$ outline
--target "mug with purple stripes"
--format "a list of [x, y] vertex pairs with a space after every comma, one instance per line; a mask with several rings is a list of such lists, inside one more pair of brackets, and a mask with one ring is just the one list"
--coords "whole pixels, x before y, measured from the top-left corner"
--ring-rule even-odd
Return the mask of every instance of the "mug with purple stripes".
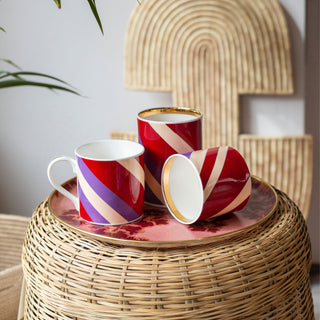
[[[79, 146], [75, 151], [75, 159], [65, 156], [54, 159], [49, 164], [47, 172], [49, 180], [53, 187], [73, 202], [75, 207], [79, 212], [81, 218], [91, 223], [107, 225], [117, 225], [129, 223], [137, 220], [141, 218], [143, 214], [144, 200], [144, 147], [135, 142], [123, 140], [98, 140]], [[77, 178], [78, 196], [73, 195], [54, 180], [52, 173], [52, 168], [56, 163], [61, 161], [66, 161], [70, 163]]]
[[249, 199], [251, 192], [251, 176], [247, 165], [243, 157], [236, 149], [227, 146], [225, 147], [219, 147], [182, 154], [176, 154], [169, 157], [164, 164], [162, 174], [162, 189], [165, 201], [168, 208], [173, 217], [182, 223], [188, 224], [240, 210], [245, 207]]

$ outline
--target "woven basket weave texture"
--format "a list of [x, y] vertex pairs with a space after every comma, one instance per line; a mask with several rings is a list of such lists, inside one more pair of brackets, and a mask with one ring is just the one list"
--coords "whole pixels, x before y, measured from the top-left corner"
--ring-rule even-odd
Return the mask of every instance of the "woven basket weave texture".
[[15, 216], [17, 215], [0, 214], [0, 320], [16, 320], [17, 316], [20, 296], [22, 276], [21, 255], [23, 242], [27, 226], [29, 219], [25, 217]]
[[310, 241], [304, 219], [297, 207], [285, 194], [278, 191], [279, 200], [278, 207], [272, 217], [250, 231], [205, 245], [176, 248], [147, 248], [109, 244], [71, 229], [60, 222], [49, 212], [47, 199], [41, 203], [33, 215], [26, 236], [23, 251], [23, 267], [26, 283], [25, 319], [143, 319], [147, 320], [156, 319], [220, 319], [286, 319], [303, 320], [314, 319], [309, 273], [311, 265], [311, 254]]

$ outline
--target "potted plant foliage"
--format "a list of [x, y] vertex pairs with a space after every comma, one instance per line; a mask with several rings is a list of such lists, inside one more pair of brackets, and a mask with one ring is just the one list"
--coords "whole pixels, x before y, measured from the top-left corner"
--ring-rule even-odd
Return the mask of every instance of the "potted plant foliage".
[[[9, 59], [0, 58], [0, 61], [4, 62], [4, 64], [8, 66], [13, 67], [14, 71], [2, 70], [0, 68], [0, 89], [19, 86], [31, 86], [44, 87], [49, 89], [53, 89], [66, 91], [71, 93], [78, 94], [78, 92], [70, 85], [66, 82], [56, 77], [49, 75], [37, 72], [25, 71], [12, 61]], [[91, 10], [97, 22], [102, 33], [103, 33], [103, 30], [100, 18], [97, 11], [95, 0], [87, 0]], [[54, 0], [58, 8], [61, 8], [61, 0]], [[6, 32], [4, 28], [0, 26], [0, 32]]]

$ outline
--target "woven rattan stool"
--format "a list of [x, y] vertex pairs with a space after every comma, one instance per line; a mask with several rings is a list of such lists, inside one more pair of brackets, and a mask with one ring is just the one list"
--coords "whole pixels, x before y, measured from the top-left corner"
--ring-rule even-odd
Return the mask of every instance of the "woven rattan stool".
[[226, 239], [209, 244], [177, 248], [146, 248], [111, 244], [70, 229], [60, 222], [49, 212], [47, 200], [41, 203], [33, 215], [27, 233], [23, 250], [23, 268], [26, 281], [25, 312], [25, 319], [146, 319], [188, 319], [192, 320], [207, 319], [289, 319], [300, 320], [314, 319], [313, 304], [310, 287], [309, 272], [311, 265], [311, 254], [310, 241], [304, 220], [296, 205], [282, 192], [278, 192], [278, 207], [271, 217], [253, 229]]

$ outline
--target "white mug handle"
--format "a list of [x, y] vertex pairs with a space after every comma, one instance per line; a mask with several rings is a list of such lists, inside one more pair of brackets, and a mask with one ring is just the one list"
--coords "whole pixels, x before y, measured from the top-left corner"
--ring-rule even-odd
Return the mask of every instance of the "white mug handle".
[[76, 209], [79, 211], [79, 199], [55, 181], [52, 175], [52, 167], [58, 162], [62, 161], [66, 161], [70, 163], [72, 167], [74, 173], [77, 174], [77, 164], [76, 162], [73, 158], [65, 156], [63, 156], [55, 159], [50, 162], [47, 169], [47, 175], [50, 182], [53, 187], [58, 191], [71, 200], [74, 204]]

